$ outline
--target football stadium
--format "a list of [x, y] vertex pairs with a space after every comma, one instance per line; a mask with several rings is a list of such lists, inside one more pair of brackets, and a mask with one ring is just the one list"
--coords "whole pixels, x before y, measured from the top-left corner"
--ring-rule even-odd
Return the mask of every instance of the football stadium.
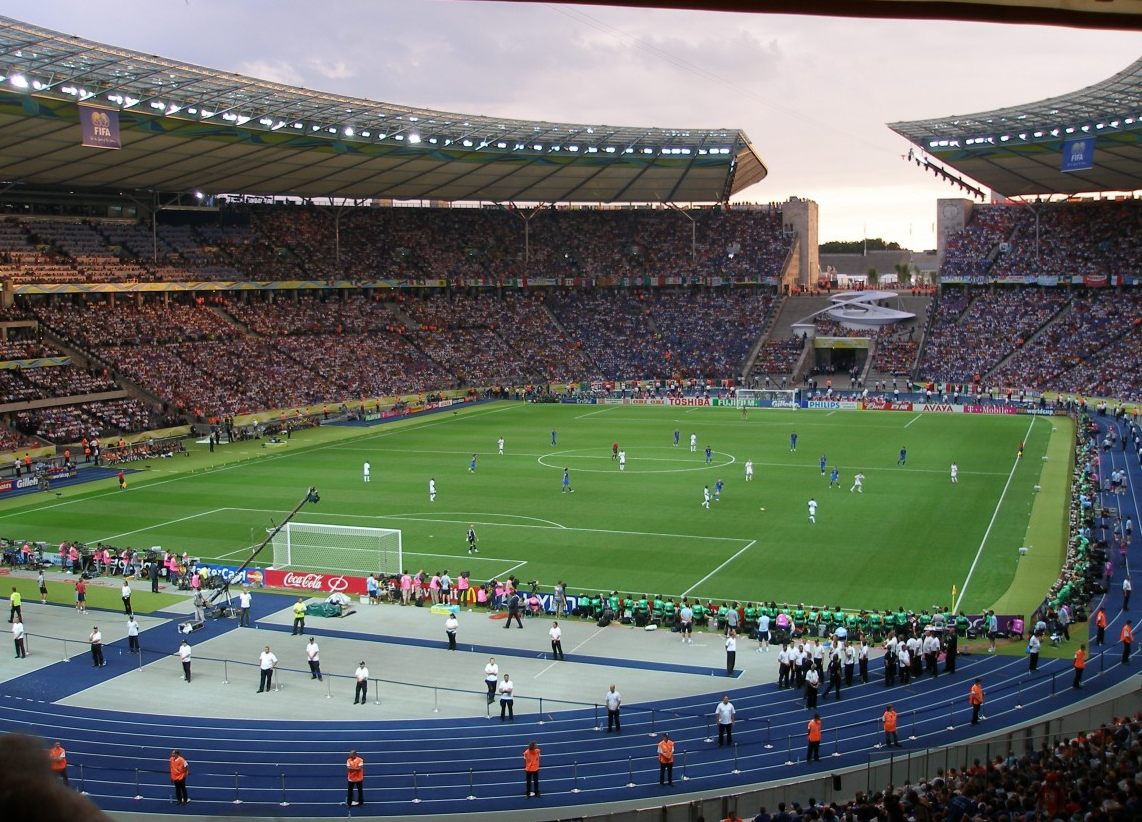
[[[935, 203], [939, 250], [930, 268], [896, 252], [866, 252], [856, 264], [820, 251], [816, 202], [735, 203], [770, 171], [743, 130], [624, 127], [499, 119], [337, 96], [144, 54], [0, 17], [0, 545], [15, 655], [0, 662], [0, 782], [10, 814], [41, 819], [432, 817], [649, 820], [982, 819], [1130, 820], [1142, 815], [1142, 718], [1130, 605], [1142, 473], [1142, 203], [1131, 195], [1142, 178], [1142, 59], [1099, 84], [1014, 108], [887, 125], [912, 145], [906, 160], [964, 193]], [[1043, 7], [1041, 21], [1136, 27], [1119, 9]], [[982, 20], [1007, 4], [963, 4]]]

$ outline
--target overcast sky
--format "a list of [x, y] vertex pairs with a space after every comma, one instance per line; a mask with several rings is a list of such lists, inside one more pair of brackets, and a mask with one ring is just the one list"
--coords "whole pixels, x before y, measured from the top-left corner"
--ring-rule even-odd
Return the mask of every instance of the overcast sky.
[[261, 78], [386, 102], [501, 117], [631, 126], [743, 129], [770, 170], [767, 178], [738, 197], [755, 202], [782, 201], [795, 194], [819, 203], [821, 241], [882, 236], [915, 249], [934, 248], [935, 199], [959, 192], [901, 159], [910, 146], [883, 125], [888, 122], [967, 113], [1023, 103], [1076, 90], [1122, 70], [1140, 55], [1142, 39], [1137, 33], [963, 23], [893, 21], [442, 0], [10, 0], [2, 14], [27, 22], [113, 45]]

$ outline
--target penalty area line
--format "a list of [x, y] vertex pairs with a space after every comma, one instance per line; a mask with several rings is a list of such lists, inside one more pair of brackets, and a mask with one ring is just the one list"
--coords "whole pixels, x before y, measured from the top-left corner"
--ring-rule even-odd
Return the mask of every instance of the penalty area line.
[[712, 571], [692, 586], [683, 592], [683, 596], [686, 596], [720, 571], [746, 551], [756, 544], [756, 540], [751, 540], [750, 542], [718, 566]]

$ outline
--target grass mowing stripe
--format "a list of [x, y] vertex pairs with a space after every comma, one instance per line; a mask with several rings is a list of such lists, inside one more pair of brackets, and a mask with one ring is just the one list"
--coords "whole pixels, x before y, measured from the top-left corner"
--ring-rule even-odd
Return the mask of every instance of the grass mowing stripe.
[[[958, 595], [957, 603], [962, 602], [966, 594], [970, 582], [987, 542], [990, 533], [998, 518], [1001, 506], [1013, 479], [1021, 457], [1017, 457], [1011, 469], [1006, 483], [997, 503], [966, 577]], [[1028, 440], [1032, 429], [1038, 417], [1033, 416], [1024, 437], [1024, 441]]]

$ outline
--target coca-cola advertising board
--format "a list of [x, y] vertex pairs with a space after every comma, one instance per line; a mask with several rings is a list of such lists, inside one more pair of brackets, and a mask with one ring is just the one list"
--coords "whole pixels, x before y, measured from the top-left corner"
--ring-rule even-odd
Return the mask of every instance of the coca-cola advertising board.
[[276, 569], [267, 569], [263, 572], [265, 587], [308, 591], [313, 595], [340, 592], [352, 595], [363, 595], [367, 593], [366, 577], [352, 576], [330, 573], [321, 573]]

